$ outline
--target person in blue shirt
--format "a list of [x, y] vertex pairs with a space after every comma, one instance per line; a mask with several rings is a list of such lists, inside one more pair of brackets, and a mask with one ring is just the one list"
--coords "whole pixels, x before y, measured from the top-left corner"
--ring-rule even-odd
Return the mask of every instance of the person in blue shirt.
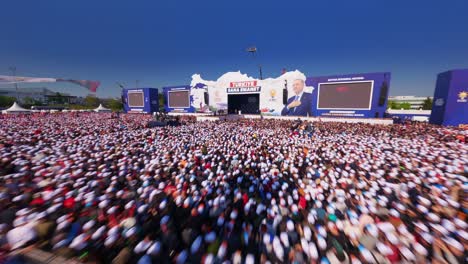
[[304, 80], [296, 79], [293, 83], [293, 87], [294, 95], [288, 99], [287, 104], [282, 110], [281, 115], [286, 116], [308, 116], [306, 115], [312, 116], [311, 108], [312, 100], [312, 94], [303, 91], [305, 86]]

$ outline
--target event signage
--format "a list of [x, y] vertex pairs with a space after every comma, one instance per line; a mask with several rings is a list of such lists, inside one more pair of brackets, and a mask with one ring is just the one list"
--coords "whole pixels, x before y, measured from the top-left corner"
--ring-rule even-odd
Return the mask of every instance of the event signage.
[[468, 123], [468, 69], [460, 69], [439, 73], [437, 79], [434, 94], [434, 101], [431, 114], [429, 121], [430, 123], [439, 125], [452, 126], [465, 127]]
[[387, 72], [375, 73], [353, 74], [317, 77], [309, 77], [306, 84], [315, 88], [312, 94], [312, 116], [340, 117], [359, 117], [372, 118], [377, 117], [381, 118], [385, 115], [391, 75], [388, 71]]
[[[209, 101], [208, 103], [210, 111], [216, 111], [220, 110], [227, 111], [231, 102], [237, 100], [243, 100], [245, 104], [257, 109], [251, 113], [267, 115], [280, 115], [303, 116], [311, 115], [311, 95], [313, 88], [307, 86], [305, 82], [306, 76], [298, 70], [284, 73], [279, 77], [260, 80], [239, 72], [229, 72], [222, 75], [216, 80], [204, 80], [200, 75], [196, 74], [192, 76], [191, 88], [203, 86], [208, 94]], [[285, 87], [287, 89], [288, 99], [286, 106], [283, 102], [283, 96]], [[245, 99], [238, 98], [245, 93]], [[204, 101], [199, 105], [204, 105]], [[298, 101], [292, 104], [290, 104], [294, 101]], [[298, 95], [294, 94], [298, 91]]]
[[[387, 104], [387, 98], [390, 82], [390, 73], [385, 72], [381, 73], [353, 74], [307, 78], [301, 71], [296, 71], [285, 72], [277, 77], [260, 80], [239, 72], [229, 72], [222, 75], [216, 80], [205, 80], [198, 74], [194, 74], [190, 85], [175, 87], [165, 87], [166, 110], [170, 112], [215, 112], [219, 111], [230, 113], [241, 113], [290, 116], [319, 116], [342, 117], [384, 117]], [[175, 92], [181, 89], [185, 89], [191, 93]]]

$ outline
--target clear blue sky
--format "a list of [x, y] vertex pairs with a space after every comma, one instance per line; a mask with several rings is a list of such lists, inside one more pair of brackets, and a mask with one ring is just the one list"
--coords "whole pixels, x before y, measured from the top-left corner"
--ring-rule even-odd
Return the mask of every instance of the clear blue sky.
[[[215, 0], [170, 1], [146, 0], [125, 1], [83, 0], [76, 1], [50, 0], [33, 1], [14, 0], [3, 1], [0, 19], [0, 74], [9, 74], [8, 67], [16, 64], [18, 75], [98, 80], [102, 82], [97, 96], [119, 96], [120, 90], [115, 84], [116, 80], [132, 87], [138, 78], [140, 87], [159, 87], [171, 85], [188, 84], [193, 73], [200, 73], [206, 79], [217, 79], [223, 72], [240, 70], [254, 76], [258, 76], [256, 65], [262, 63], [265, 77], [277, 77], [283, 68], [290, 70], [299, 69], [308, 76], [384, 71], [392, 71], [391, 95], [433, 95], [436, 73], [457, 68], [468, 68], [468, 1], [399, 1], [358, 0], [348, 1], [239, 1]], [[85, 96], [86, 90], [74, 85], [64, 84], [47, 84], [50, 88]], [[246, 53], [245, 48], [255, 44], [259, 51], [255, 60]]]

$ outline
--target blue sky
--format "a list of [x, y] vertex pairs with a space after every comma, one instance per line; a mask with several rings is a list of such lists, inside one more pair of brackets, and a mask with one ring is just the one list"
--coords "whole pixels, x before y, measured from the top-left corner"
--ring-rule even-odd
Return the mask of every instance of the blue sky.
[[[120, 90], [114, 82], [121, 82], [133, 88], [137, 79], [140, 87], [159, 87], [172, 85], [189, 84], [192, 74], [200, 73], [204, 79], [216, 79], [225, 72], [239, 70], [253, 76], [258, 76], [257, 64], [262, 64], [265, 77], [277, 77], [283, 68], [290, 70], [298, 69], [310, 76], [382, 71], [392, 71], [390, 95], [432, 95], [437, 73], [451, 69], [468, 68], [468, 1], [381, 1], [375, 0], [333, 1], [224, 1], [156, 1], [103, 1], [90, 0], [70, 1], [57, 0], [29, 1], [3, 1], [0, 19], [0, 74], [9, 74], [8, 67], [15, 64], [18, 75], [29, 76], [100, 80], [102, 84], [97, 96], [119, 96]], [[78, 95], [87, 95], [86, 90], [74, 85], [64, 84], [47, 84], [49, 88]], [[258, 49], [257, 58], [252, 58], [244, 49], [255, 44]], [[27, 85], [33, 88], [44, 85]]]

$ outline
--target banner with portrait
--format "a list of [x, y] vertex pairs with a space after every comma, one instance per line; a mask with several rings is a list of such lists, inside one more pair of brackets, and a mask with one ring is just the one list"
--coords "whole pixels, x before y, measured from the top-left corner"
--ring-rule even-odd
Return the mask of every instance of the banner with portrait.
[[[196, 88], [203, 87], [208, 94], [209, 101], [208, 104], [211, 111], [217, 111], [221, 110], [225, 111], [232, 110], [232, 101], [237, 100], [241, 105], [235, 105], [235, 108], [243, 109], [246, 106], [250, 106], [248, 113], [257, 114], [272, 115], [306, 116], [311, 115], [312, 97], [313, 88], [306, 85], [306, 76], [298, 70], [283, 73], [280, 77], [274, 78], [269, 78], [262, 80], [257, 79], [240, 72], [229, 72], [224, 74], [216, 80], [205, 80], [198, 74], [192, 75], [191, 87]], [[194, 104], [199, 105], [207, 104], [202, 97], [198, 97], [202, 101]], [[287, 98], [285, 105], [283, 101], [284, 96]], [[256, 106], [256, 112], [252, 111]], [[238, 111], [242, 113], [247, 113], [244, 111]], [[285, 89], [288, 91], [285, 96]]]

